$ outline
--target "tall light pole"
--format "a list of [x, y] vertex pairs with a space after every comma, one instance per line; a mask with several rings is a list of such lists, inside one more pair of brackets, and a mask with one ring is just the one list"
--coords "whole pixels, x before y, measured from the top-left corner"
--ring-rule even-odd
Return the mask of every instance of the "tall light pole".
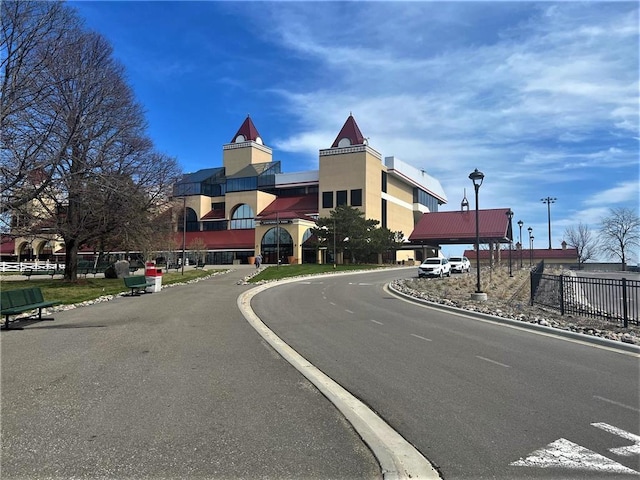
[[276, 268], [279, 269], [280, 259], [280, 227], [279, 216], [279, 212], [280, 211], [276, 212], [276, 225], [277, 245], [277, 261]]
[[544, 203], [547, 204], [548, 210], [548, 236], [549, 242], [548, 249], [552, 249], [551, 234], [551, 226], [550, 209], [550, 205], [555, 202], [558, 199], [556, 198], [551, 197], [547, 197], [540, 200]]
[[512, 269], [512, 235], [513, 237], [512, 230], [512, 219], [514, 214], [512, 210], [510, 208], [506, 213], [507, 216], [509, 220], [508, 228], [509, 238], [509, 276], [513, 278]]
[[480, 267], [479, 233], [479, 204], [478, 200], [479, 194], [479, 189], [482, 184], [485, 175], [476, 168], [469, 176], [469, 178], [473, 183], [475, 191], [476, 215], [476, 240], [475, 244], [476, 250], [476, 255], [477, 283], [475, 295], [472, 295], [472, 298], [478, 300], [486, 300], [487, 298], [486, 294], [481, 291]]
[[183, 220], [182, 251], [182, 255], [181, 274], [184, 275], [185, 256], [186, 242], [186, 196], [183, 196]]
[[519, 227], [519, 233], [520, 253], [520, 266], [521, 270], [523, 266], [522, 249], [523, 251], [522, 236], [522, 228], [524, 224], [525, 223], [521, 220], [520, 219], [517, 223]]
[[334, 271], [336, 268], [336, 221], [335, 214], [334, 212], [333, 223], [333, 265]]
[[530, 268], [532, 264], [532, 256], [533, 258], [532, 251], [532, 246], [533, 240], [532, 231], [533, 231], [532, 227], [527, 228], [529, 235], [529, 250], [530, 264]]

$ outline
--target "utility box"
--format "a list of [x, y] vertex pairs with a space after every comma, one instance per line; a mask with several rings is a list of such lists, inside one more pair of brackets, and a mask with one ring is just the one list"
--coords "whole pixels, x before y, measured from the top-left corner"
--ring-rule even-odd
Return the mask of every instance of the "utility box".
[[162, 269], [157, 267], [154, 262], [147, 262], [145, 265], [145, 276], [147, 283], [152, 283], [153, 285], [147, 287], [145, 292], [152, 293], [156, 293], [161, 291], [162, 287]]

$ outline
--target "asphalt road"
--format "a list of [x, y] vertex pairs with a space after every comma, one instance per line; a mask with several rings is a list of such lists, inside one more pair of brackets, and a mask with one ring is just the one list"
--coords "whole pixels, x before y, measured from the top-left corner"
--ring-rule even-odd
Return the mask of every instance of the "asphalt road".
[[414, 269], [319, 278], [277, 286], [255, 296], [251, 305], [261, 319], [300, 354], [372, 408], [441, 470], [444, 479], [516, 478], [632, 478], [640, 474], [640, 412], [638, 355], [559, 337], [550, 336], [416, 305], [391, 295], [382, 288], [390, 279], [415, 274]]
[[0, 336], [1, 356], [2, 447], [1, 479], [75, 478], [144, 479], [210, 478], [223, 479], [340, 479], [381, 478], [379, 464], [335, 407], [255, 333], [238, 310], [235, 298], [249, 287], [236, 284], [249, 271], [245, 268], [198, 283], [174, 287], [139, 297], [127, 297], [54, 314], [55, 320], [32, 323], [17, 331], [2, 331]]

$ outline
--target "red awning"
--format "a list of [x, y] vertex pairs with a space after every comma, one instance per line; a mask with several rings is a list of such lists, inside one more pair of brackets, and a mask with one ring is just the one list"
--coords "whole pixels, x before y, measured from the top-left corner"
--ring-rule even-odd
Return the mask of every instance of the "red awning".
[[[475, 210], [467, 210], [463, 211], [439, 212], [424, 213], [409, 238], [412, 243], [440, 244], [464, 244], [475, 243], [476, 235], [476, 221]], [[508, 243], [510, 235], [509, 228], [509, 220], [507, 216], [508, 208], [499, 209], [479, 210], [479, 235], [482, 244], [490, 241], [498, 243]]]

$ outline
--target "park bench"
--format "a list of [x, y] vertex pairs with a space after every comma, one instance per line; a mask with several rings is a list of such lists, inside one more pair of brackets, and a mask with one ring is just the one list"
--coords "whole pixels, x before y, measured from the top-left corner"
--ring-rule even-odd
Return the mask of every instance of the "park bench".
[[42, 321], [42, 308], [49, 307], [61, 303], [59, 300], [45, 301], [41, 290], [38, 286], [25, 289], [6, 290], [0, 291], [0, 315], [5, 316], [5, 323], [4, 328], [9, 330], [10, 316], [37, 309], [38, 311], [38, 319]]
[[56, 273], [64, 273], [54, 269], [38, 269], [28, 268], [22, 271], [23, 275], [27, 276], [28, 280], [30, 280], [30, 277], [33, 276], [50, 275], [52, 279]]
[[141, 290], [146, 292], [145, 288], [155, 286], [155, 282], [147, 282], [145, 275], [140, 275], [138, 276], [133, 276], [123, 277], [124, 282], [126, 287], [131, 289], [131, 296], [138, 295]]

